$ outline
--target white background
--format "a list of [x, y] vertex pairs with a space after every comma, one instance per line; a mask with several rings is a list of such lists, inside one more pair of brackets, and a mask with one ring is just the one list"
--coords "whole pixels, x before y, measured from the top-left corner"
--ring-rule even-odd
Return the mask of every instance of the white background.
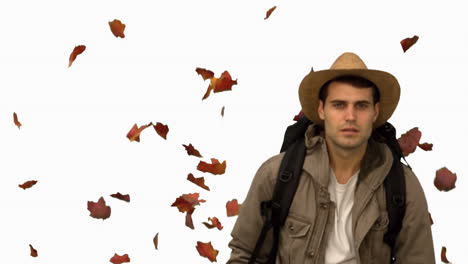
[[[285, 129], [300, 110], [297, 91], [300, 82], [313, 65], [315, 70], [327, 69], [342, 52], [351, 51], [359, 54], [369, 67], [392, 72], [401, 84], [401, 101], [390, 121], [396, 126], [398, 136], [416, 126], [422, 131], [421, 141], [435, 144], [431, 153], [418, 149], [407, 158], [423, 186], [434, 221], [432, 228], [438, 264], [442, 246], [447, 246], [447, 258], [454, 263], [466, 263], [468, 256], [465, 244], [468, 233], [466, 226], [467, 183], [464, 176], [468, 174], [465, 155], [468, 144], [466, 140], [466, 77], [468, 54], [468, 23], [463, 1], [392, 1], [384, 4], [373, 1], [233, 1], [217, 0], [179, 1], [77, 1], [26, 0], [0, 2], [0, 253], [2, 260], [11, 263], [107, 263], [114, 254], [129, 254], [132, 263], [209, 263], [208, 259], [200, 257], [195, 248], [197, 241], [210, 242], [219, 250], [218, 263], [225, 263], [231, 253], [227, 246], [236, 217], [226, 217], [225, 202], [235, 198], [242, 202], [255, 172], [262, 162], [279, 151]], [[230, 91], [213, 94], [201, 101], [209, 83], [194, 72], [197, 67], [212, 70], [217, 77], [226, 69], [238, 83]], [[184, 225], [185, 214], [170, 206], [181, 194], [197, 192], [208, 202], [198, 205], [193, 215], [194, 231]], [[125, 136], [134, 124], [142, 125], [150, 122], [167, 124], [170, 130], [165, 141], [150, 128], [142, 132], [141, 142], [130, 142]], [[457, 187], [449, 192], [439, 192], [433, 185], [436, 170], [445, 166], [458, 175]], [[102, 195], [113, 210], [110, 218], [103, 220], [90, 218], [86, 201], [97, 201]], [[211, 175], [195, 170], [199, 160], [210, 161], [210, 157], [228, 161], [225, 175]], [[117, 38], [111, 33], [108, 22], [119, 18], [126, 26], [124, 39]], [[209, 192], [185, 180], [188, 173], [205, 177]], [[201, 222], [216, 215], [224, 226], [223, 230], [208, 230]], [[68, 69], [68, 58], [75, 45], [86, 45], [86, 49]], [[400, 40], [417, 34], [420, 40], [404, 54]], [[181, 144], [193, 144], [203, 155], [202, 159], [187, 155]], [[115, 192], [131, 195], [131, 202], [127, 203], [110, 197]], [[25, 191], [17, 185], [30, 180], [39, 182]], [[29, 256], [29, 243], [38, 250], [39, 258]], [[266, 11], [274, 5], [278, 6], [269, 19], [264, 20]], [[154, 249], [152, 239], [159, 231], [159, 250]], [[13, 111], [23, 125], [19, 130], [13, 123]], [[219, 115], [225, 105], [225, 116]]]

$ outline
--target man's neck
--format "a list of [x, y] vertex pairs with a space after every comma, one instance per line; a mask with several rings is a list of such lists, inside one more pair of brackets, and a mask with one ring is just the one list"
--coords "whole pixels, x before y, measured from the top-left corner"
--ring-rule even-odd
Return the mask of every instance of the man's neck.
[[327, 144], [328, 153], [330, 165], [334, 172], [338, 182], [342, 184], [346, 183], [360, 168], [361, 162], [364, 156], [367, 146], [367, 142], [360, 147], [354, 150], [346, 150], [334, 147], [332, 144]]

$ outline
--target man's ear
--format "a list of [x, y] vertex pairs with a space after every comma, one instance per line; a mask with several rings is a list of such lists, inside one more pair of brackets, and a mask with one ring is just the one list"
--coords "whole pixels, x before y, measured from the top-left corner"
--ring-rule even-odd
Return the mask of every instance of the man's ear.
[[377, 102], [374, 107], [375, 113], [374, 115], [373, 122], [375, 122], [379, 115], [380, 109], [380, 102]]
[[319, 117], [322, 120], [324, 120], [324, 113], [323, 109], [324, 105], [322, 101], [323, 100], [319, 100], [318, 111], [317, 109]]

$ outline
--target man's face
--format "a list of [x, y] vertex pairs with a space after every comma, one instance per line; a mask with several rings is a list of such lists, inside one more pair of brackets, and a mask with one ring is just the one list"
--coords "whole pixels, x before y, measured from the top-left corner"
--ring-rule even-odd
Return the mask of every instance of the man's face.
[[379, 113], [379, 103], [373, 104], [372, 88], [357, 88], [347, 83], [335, 82], [330, 82], [328, 89], [328, 95], [325, 104], [319, 100], [318, 112], [320, 119], [324, 120], [325, 133], [328, 144], [332, 144], [334, 148], [339, 148], [348, 151], [355, 150], [366, 144], [372, 132], [373, 124], [377, 118]]

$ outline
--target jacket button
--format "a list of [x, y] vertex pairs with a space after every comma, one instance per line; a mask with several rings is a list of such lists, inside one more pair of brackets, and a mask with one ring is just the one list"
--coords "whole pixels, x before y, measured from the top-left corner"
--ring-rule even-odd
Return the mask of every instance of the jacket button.
[[312, 252], [309, 252], [309, 254], [311, 257], [315, 256], [315, 252], [314, 251], [310, 251]]
[[319, 206], [323, 209], [327, 209], [328, 207], [329, 206], [325, 203], [323, 203]]
[[294, 231], [294, 227], [292, 223], [288, 223], [290, 224], [288, 226], [289, 230]]

